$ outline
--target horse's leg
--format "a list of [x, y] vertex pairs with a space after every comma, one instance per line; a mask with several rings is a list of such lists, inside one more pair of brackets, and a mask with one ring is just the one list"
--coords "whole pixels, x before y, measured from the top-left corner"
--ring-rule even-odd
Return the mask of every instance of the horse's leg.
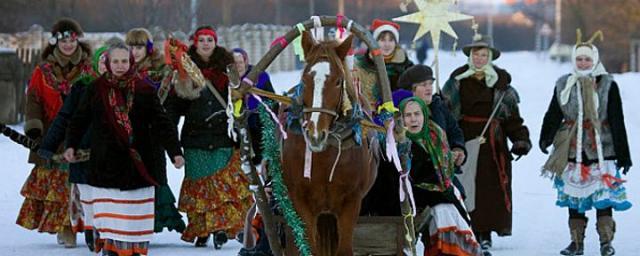
[[350, 200], [345, 202], [344, 206], [338, 216], [338, 227], [339, 238], [337, 255], [343, 256], [349, 256], [353, 255], [353, 239], [355, 239], [353, 236], [353, 231], [356, 225], [358, 219], [360, 208], [360, 202], [359, 198], [355, 196]]

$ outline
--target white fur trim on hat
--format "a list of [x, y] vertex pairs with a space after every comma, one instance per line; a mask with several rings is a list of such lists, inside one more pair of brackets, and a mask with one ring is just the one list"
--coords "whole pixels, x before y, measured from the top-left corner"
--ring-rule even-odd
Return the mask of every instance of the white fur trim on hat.
[[585, 45], [586, 46], [581, 46], [576, 49], [576, 57], [581, 56], [587, 56], [593, 59], [594, 55], [594, 51], [593, 48]]
[[385, 24], [380, 26], [373, 31], [373, 38], [377, 40], [379, 36], [382, 32], [388, 31], [392, 33], [394, 35], [396, 42], [399, 42], [399, 32], [394, 26], [387, 24]]

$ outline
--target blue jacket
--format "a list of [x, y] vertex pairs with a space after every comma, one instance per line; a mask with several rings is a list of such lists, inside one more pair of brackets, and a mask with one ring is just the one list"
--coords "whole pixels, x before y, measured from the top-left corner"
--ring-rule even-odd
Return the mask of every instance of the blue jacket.
[[431, 113], [431, 119], [444, 129], [447, 134], [448, 141], [450, 148], [459, 148], [464, 150], [466, 155], [465, 143], [465, 139], [462, 131], [457, 122], [443, 100], [439, 94], [434, 95], [431, 103], [429, 106]]

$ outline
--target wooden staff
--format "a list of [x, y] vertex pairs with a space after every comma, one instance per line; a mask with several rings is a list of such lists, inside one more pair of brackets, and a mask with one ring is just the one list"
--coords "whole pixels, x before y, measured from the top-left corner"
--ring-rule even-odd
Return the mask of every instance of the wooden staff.
[[[235, 118], [234, 124], [238, 129], [240, 136], [241, 165], [244, 172], [247, 167], [249, 172], [250, 186], [257, 189], [256, 190], [252, 189], [256, 197], [256, 203], [259, 210], [263, 217], [263, 221], [265, 226], [265, 231], [268, 238], [272, 253], [275, 255], [283, 255], [279, 237], [276, 232], [275, 225], [273, 221], [273, 216], [264, 187], [255, 166], [252, 162], [253, 153], [250, 130], [247, 124], [247, 120], [250, 113], [244, 108], [240, 117]], [[238, 84], [240, 81], [238, 72], [233, 64], [232, 64], [227, 67], [227, 72], [229, 80], [232, 84]], [[251, 233], [244, 233], [245, 238], [252, 235]]]

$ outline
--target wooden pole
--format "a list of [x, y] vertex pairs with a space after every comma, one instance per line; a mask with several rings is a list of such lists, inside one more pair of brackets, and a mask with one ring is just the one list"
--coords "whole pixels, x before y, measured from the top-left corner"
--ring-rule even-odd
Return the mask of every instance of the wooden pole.
[[[270, 247], [274, 255], [283, 255], [279, 237], [276, 232], [273, 214], [269, 205], [268, 199], [264, 190], [264, 185], [261, 180], [255, 166], [252, 162], [253, 152], [251, 141], [251, 135], [247, 120], [249, 115], [248, 111], [243, 111], [240, 117], [236, 117], [234, 122], [239, 131], [240, 137], [241, 165], [242, 170], [249, 178], [251, 191], [253, 191], [256, 199], [256, 204], [263, 217], [263, 221], [265, 226], [265, 232], [268, 238]], [[239, 84], [240, 78], [238, 72], [233, 64], [231, 64], [227, 67], [229, 79], [232, 84]], [[250, 233], [245, 233], [245, 237], [253, 235]]]

